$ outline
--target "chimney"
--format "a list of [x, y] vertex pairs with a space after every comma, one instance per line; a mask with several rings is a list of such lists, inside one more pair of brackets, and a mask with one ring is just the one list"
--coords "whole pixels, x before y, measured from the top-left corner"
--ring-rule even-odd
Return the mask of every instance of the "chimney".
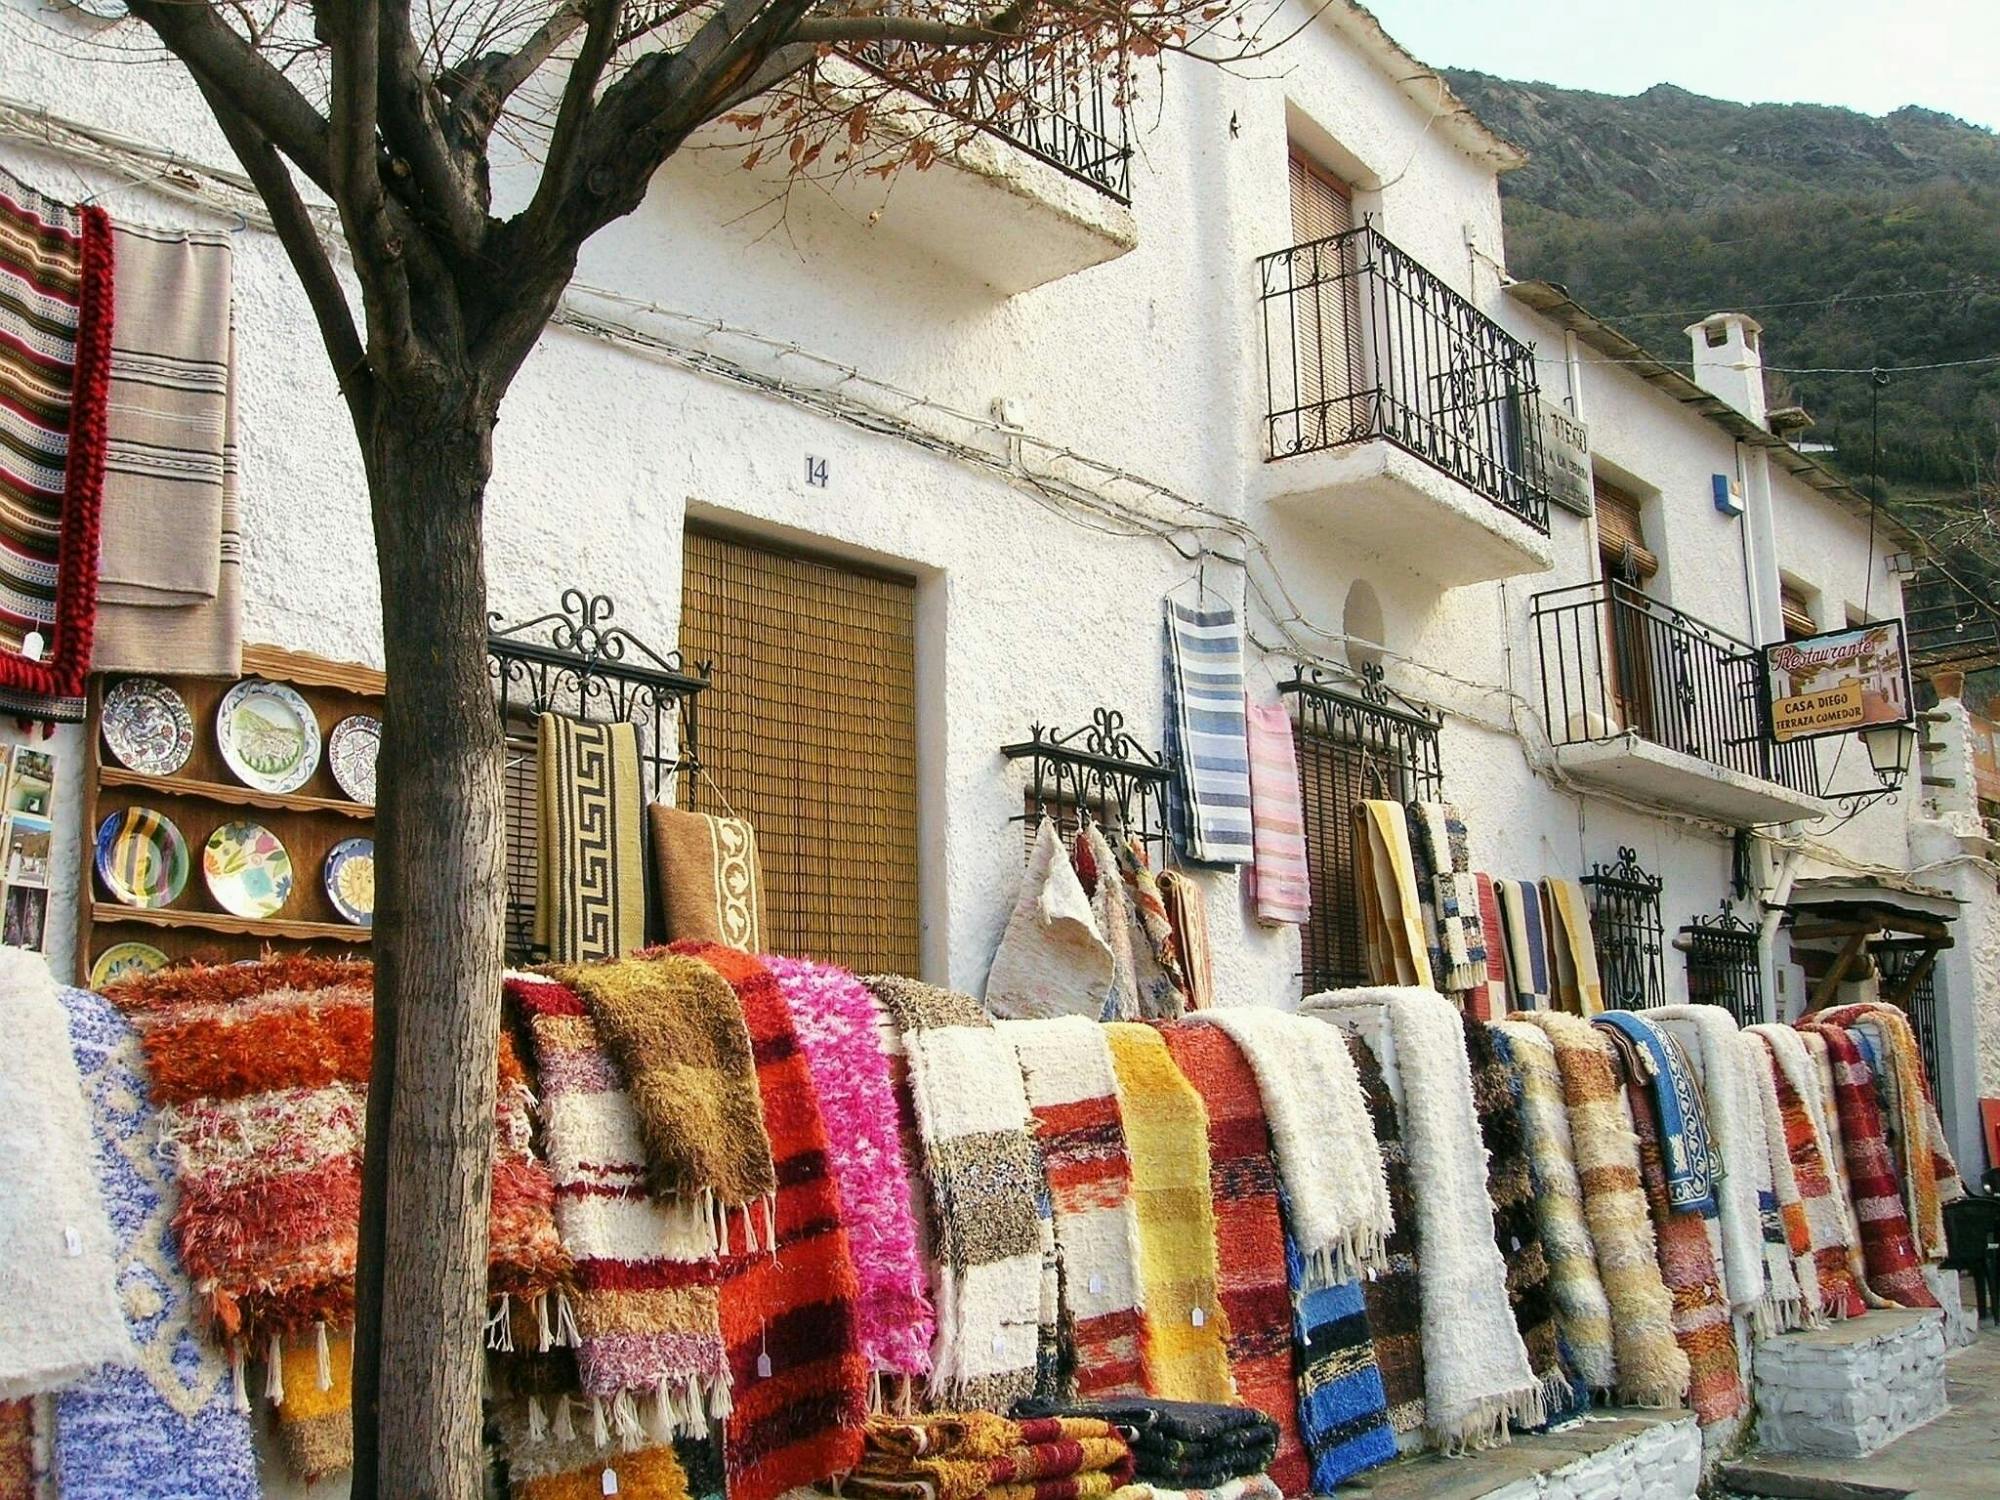
[[1761, 324], [1745, 313], [1714, 313], [1683, 330], [1691, 339], [1694, 381], [1760, 426], [1766, 426], [1766, 401], [1761, 354]]

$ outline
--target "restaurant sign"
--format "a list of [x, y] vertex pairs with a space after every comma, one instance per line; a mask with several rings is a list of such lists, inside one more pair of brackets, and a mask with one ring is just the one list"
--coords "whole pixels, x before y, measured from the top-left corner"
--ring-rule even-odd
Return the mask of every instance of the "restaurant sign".
[[1559, 406], [1536, 398], [1535, 411], [1544, 490], [1550, 501], [1576, 514], [1589, 517], [1594, 507], [1587, 425]]
[[1912, 699], [1902, 621], [1898, 619], [1772, 644], [1763, 648], [1767, 696], [1773, 739], [1781, 743], [1912, 722]]

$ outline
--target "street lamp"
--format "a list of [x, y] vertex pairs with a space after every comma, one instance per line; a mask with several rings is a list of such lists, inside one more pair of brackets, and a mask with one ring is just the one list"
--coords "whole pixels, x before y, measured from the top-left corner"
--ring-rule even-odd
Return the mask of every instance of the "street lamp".
[[1867, 729], [1861, 733], [1875, 777], [1886, 790], [1899, 788], [1907, 776], [1913, 753], [1916, 736], [1914, 726], [1906, 722]]

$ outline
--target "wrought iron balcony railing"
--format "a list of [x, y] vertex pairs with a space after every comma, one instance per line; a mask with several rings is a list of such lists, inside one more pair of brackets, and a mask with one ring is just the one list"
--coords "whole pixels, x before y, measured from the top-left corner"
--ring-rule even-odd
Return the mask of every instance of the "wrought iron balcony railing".
[[1600, 581], [1543, 592], [1532, 599], [1545, 726], [1557, 746], [1608, 741], [1630, 733], [1677, 752], [1810, 795], [1821, 794], [1819, 768], [1812, 741], [1777, 744], [1766, 731], [1758, 651], [1747, 644], [1622, 582]]
[[997, 49], [973, 71], [940, 71], [929, 66], [933, 53], [909, 43], [880, 41], [845, 48], [848, 56], [955, 117], [975, 124], [1123, 203], [1129, 202], [1130, 145], [1125, 97], [1119, 83], [1078, 46], [1033, 41]]
[[1268, 255], [1259, 260], [1261, 310], [1266, 362], [1268, 455], [1277, 459], [1374, 439], [1394, 443], [1535, 528], [1547, 532], [1548, 503], [1534, 409], [1539, 388], [1532, 351], [1374, 228], [1367, 226]]

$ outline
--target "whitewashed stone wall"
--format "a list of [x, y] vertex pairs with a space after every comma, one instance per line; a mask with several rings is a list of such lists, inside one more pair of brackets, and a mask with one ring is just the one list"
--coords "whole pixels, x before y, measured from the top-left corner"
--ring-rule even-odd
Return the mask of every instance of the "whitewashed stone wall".
[[1758, 1445], [1769, 1452], [1861, 1457], [1943, 1413], [1947, 1404], [1944, 1363], [1946, 1346], [1941, 1318], [1935, 1312], [1875, 1311], [1850, 1323], [1762, 1340], [1756, 1351], [1755, 1388]]
[[1694, 1500], [1703, 1472], [1702, 1439], [1691, 1416], [1687, 1420], [1665, 1423], [1554, 1471], [1511, 1483], [1484, 1496], [1480, 1500]]

